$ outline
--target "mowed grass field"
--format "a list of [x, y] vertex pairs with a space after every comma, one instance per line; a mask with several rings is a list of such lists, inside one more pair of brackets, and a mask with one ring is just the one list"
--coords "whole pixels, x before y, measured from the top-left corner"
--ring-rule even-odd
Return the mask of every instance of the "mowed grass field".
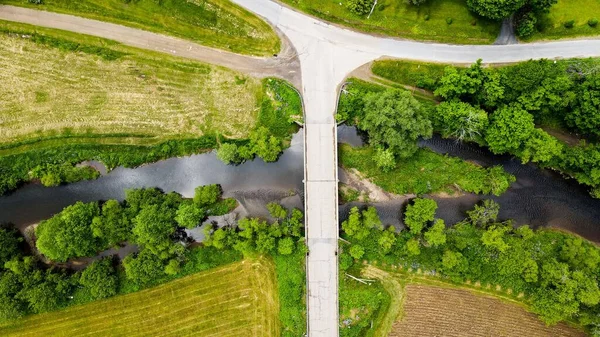
[[101, 135], [112, 143], [141, 143], [145, 145], [168, 139], [181, 138], [195, 138], [210, 133], [218, 133], [230, 138], [244, 138], [256, 124], [264, 92], [261, 80], [224, 68], [130, 48], [101, 39], [0, 21], [0, 85], [0, 145], [37, 139], [77, 135], [90, 137]]
[[[600, 0], [583, 0], [573, 1], [563, 0], [553, 5], [548, 13], [543, 15], [538, 25], [540, 32], [536, 33], [527, 40], [556, 39], [600, 35], [600, 24], [595, 27], [590, 27], [587, 21], [593, 18], [600, 20]], [[563, 24], [573, 19], [575, 23], [573, 28], [565, 28]]]
[[32, 316], [0, 326], [0, 336], [65, 336], [145, 336], [170, 336], [267, 337], [280, 336], [280, 327], [278, 317], [279, 305], [273, 264], [271, 260], [262, 258], [255, 260], [246, 260], [189, 276], [146, 290], [80, 306], [71, 307], [65, 310]]
[[44, 0], [43, 4], [35, 5], [26, 0], [0, 0], [0, 4], [7, 4], [76, 15], [98, 20], [106, 21], [192, 40], [207, 46], [227, 50], [237, 53], [268, 56], [278, 52], [280, 48], [279, 38], [272, 28], [265, 22], [251, 13], [227, 0], [137, 0], [133, 1], [113, 0]]
[[[464, 0], [430, 0], [419, 6], [410, 5], [406, 1], [390, 0], [379, 0], [377, 5], [371, 17], [356, 15], [348, 10], [345, 5], [346, 1], [334, 0], [281, 0], [285, 3], [322, 19], [347, 26], [353, 29], [372, 33], [417, 40], [434, 41], [449, 43], [480, 44], [492, 43], [496, 38], [500, 29], [500, 24], [477, 17], [469, 11]], [[447, 23], [448, 18], [452, 18], [452, 24]]]

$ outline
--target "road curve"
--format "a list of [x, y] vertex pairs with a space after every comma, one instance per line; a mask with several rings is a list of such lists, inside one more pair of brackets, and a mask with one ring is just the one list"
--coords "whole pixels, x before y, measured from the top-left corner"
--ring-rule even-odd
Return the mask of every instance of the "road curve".
[[0, 20], [4, 20], [69, 31], [109, 39], [130, 46], [169, 54], [218, 65], [233, 69], [261, 78], [273, 76], [285, 79], [299, 87], [300, 83], [299, 64], [292, 46], [283, 35], [279, 34], [282, 39], [282, 49], [278, 57], [266, 58], [239, 55], [229, 52], [203, 46], [199, 44], [182, 39], [124, 26], [75, 16], [13, 6], [5, 5], [0, 5]]
[[301, 66], [303, 95], [305, 106], [305, 217], [308, 252], [307, 261], [307, 319], [308, 337], [328, 337], [339, 336], [338, 242], [339, 236], [338, 209], [338, 188], [336, 123], [333, 117], [336, 109], [338, 86], [351, 71], [366, 63], [383, 56], [435, 62], [470, 63], [482, 58], [486, 62], [511, 62], [535, 58], [594, 56], [600, 55], [600, 40], [560, 42], [502, 46], [467, 46], [432, 44], [375, 37], [328, 24], [295, 11], [272, 1], [262, 0], [231, 0], [239, 5], [263, 17], [286, 35], [298, 52]]

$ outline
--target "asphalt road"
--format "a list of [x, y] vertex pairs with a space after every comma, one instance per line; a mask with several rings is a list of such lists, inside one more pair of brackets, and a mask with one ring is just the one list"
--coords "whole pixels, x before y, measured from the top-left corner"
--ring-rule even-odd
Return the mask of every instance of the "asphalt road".
[[424, 61], [452, 63], [471, 63], [480, 58], [486, 63], [503, 63], [542, 58], [563, 58], [600, 56], [600, 40], [596, 39], [509, 45], [448, 45], [436, 43], [426, 43], [371, 36], [328, 24], [290, 9], [270, 0], [231, 0], [236, 3], [263, 17], [287, 37], [290, 43], [278, 57], [267, 59], [245, 57], [200, 46], [187, 41], [112, 24], [70, 16], [0, 5], [0, 19], [23, 22], [47, 27], [63, 29], [112, 39], [132, 46], [159, 51], [218, 64], [260, 76], [277, 76], [288, 79], [300, 87], [296, 61], [300, 60], [301, 86], [305, 107], [305, 197], [307, 240], [309, 254], [307, 258], [308, 330], [310, 337], [330, 337], [339, 335], [338, 274], [337, 250], [338, 246], [337, 153], [336, 124], [334, 118], [339, 85], [350, 72], [362, 65], [383, 56]]

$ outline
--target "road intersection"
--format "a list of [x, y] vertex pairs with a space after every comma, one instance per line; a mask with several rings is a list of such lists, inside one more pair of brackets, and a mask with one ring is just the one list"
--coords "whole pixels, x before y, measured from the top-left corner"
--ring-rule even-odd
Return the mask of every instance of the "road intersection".
[[275, 27], [284, 39], [282, 54], [272, 58], [258, 58], [242, 56], [209, 48], [187, 41], [113, 24], [71, 16], [8, 6], [0, 6], [0, 19], [28, 23], [41, 26], [62, 29], [107, 38], [129, 45], [195, 59], [228, 67], [262, 77], [275, 76], [289, 80], [302, 90], [305, 109], [305, 190], [306, 232], [308, 249], [307, 264], [307, 317], [309, 337], [330, 337], [339, 335], [338, 300], [338, 190], [336, 122], [334, 118], [339, 87], [349, 73], [364, 64], [385, 56], [396, 58], [445, 63], [471, 63], [481, 58], [486, 63], [504, 63], [543, 58], [566, 58], [600, 56], [600, 39], [595, 39], [507, 45], [451, 45], [410, 41], [371, 36], [328, 24], [291, 9], [271, 0], [231, 0], [264, 18]]

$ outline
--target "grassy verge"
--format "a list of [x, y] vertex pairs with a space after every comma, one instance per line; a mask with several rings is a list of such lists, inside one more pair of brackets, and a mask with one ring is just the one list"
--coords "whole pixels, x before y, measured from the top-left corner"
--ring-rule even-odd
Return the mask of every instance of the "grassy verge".
[[433, 90], [437, 82], [443, 76], [444, 72], [445, 64], [426, 63], [422, 62], [410, 61], [383, 60], [374, 62], [371, 70], [376, 75], [396, 83], [424, 89]]
[[137, 336], [198, 335], [208, 336], [217, 333], [221, 336], [277, 336], [279, 332], [277, 292], [274, 282], [274, 270], [273, 263], [265, 258], [256, 260], [246, 260], [179, 279], [157, 287], [84, 305], [71, 307], [61, 311], [32, 316], [3, 325], [0, 330], [3, 336], [63, 336], [88, 335], [92, 336], [121, 335]]
[[305, 292], [306, 277], [305, 272], [305, 251], [301, 249], [297, 249], [292, 255], [286, 255], [274, 254], [275, 267], [279, 297], [279, 303], [280, 307], [279, 317], [281, 324], [281, 337], [297, 337], [306, 335], [306, 315]]
[[[287, 4], [293, 6], [307, 13], [328, 21], [369, 33], [379, 34], [418, 40], [434, 41], [450, 43], [486, 44], [494, 41], [499, 31], [500, 24], [477, 17], [469, 11], [464, 0], [433, 0], [419, 6], [410, 5], [403, 1], [387, 0], [379, 0], [377, 6], [370, 18], [353, 14], [345, 6], [345, 1], [333, 0], [281, 0]], [[452, 19], [451, 25], [447, 23], [448, 19]]]
[[[552, 6], [548, 14], [543, 14], [539, 20], [538, 25], [539, 32], [535, 33], [525, 41], [552, 39], [571, 38], [600, 35], [600, 24], [594, 27], [588, 26], [588, 21], [594, 18], [600, 21], [600, 2], [596, 0], [581, 0], [579, 1], [560, 1]], [[565, 23], [574, 19], [574, 26], [571, 28], [566, 28]]]
[[360, 268], [351, 268], [349, 271], [341, 272], [339, 282], [340, 286], [339, 291], [340, 313], [340, 336], [345, 337], [372, 336], [383, 336], [378, 333], [378, 328], [386, 314], [392, 300], [389, 294], [380, 282], [365, 284], [346, 275], [348, 274], [356, 277], [360, 277]]
[[75, 15], [119, 24], [191, 40], [207, 46], [244, 54], [271, 56], [279, 51], [280, 45], [278, 37], [269, 25], [256, 16], [240, 7], [226, 0], [195, 0], [191, 1], [177, 0], [156, 1], [152, 0], [125, 1], [119, 0], [91, 0], [81, 1], [59, 0], [46, 0], [40, 5], [33, 4], [26, 0], [0, 0], [0, 4], [7, 4]]
[[[283, 81], [274, 79], [259, 80], [228, 69], [128, 47], [108, 40], [26, 25], [0, 21], [0, 40], [7, 47], [1, 51], [3, 71], [0, 75], [0, 98], [5, 104], [0, 109], [3, 139], [0, 143], [0, 194], [17, 187], [19, 183], [31, 179], [31, 170], [52, 171], [66, 163], [71, 166], [86, 160], [97, 159], [111, 168], [121, 165], [130, 167], [165, 158], [202, 152], [216, 147], [219, 137], [244, 140], [256, 126], [266, 126], [277, 138], [284, 139], [297, 130], [293, 121], [302, 115], [300, 99], [296, 91]], [[67, 178], [85, 175], [62, 172], [58, 183], [78, 180]]]
[[516, 179], [501, 168], [484, 168], [455, 157], [451, 157], [438, 154], [426, 149], [419, 149], [415, 155], [406, 159], [399, 159], [396, 168], [388, 172], [382, 172], [373, 160], [373, 151], [372, 147], [353, 148], [346, 144], [341, 144], [339, 150], [342, 167], [357, 169], [364, 177], [369, 179], [386, 191], [401, 195], [406, 194], [444, 193], [455, 194], [457, 190], [476, 193], [495, 194], [501, 194]]

